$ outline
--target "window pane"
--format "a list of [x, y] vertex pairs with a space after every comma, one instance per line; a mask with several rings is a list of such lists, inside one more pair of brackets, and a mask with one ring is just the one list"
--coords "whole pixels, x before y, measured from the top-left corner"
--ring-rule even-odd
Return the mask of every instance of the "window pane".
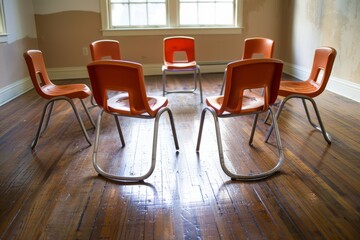
[[129, 13], [129, 5], [127, 4], [112, 4], [111, 14], [111, 18], [112, 26], [116, 27], [119, 26], [127, 26], [130, 24]]
[[[147, 17], [146, 4], [131, 4], [130, 7], [130, 25], [147, 25]], [[136, 0], [132, 0], [134, 1]]]
[[166, 25], [166, 8], [165, 4], [149, 4], [148, 7], [148, 24], [151, 25], [155, 26], [158, 25]]
[[197, 16], [197, 4], [195, 3], [182, 3], [180, 6], [180, 25], [186, 25], [197, 24], [198, 21]]
[[111, 0], [111, 23], [113, 27], [133, 27], [156, 26], [160, 26], [158, 25], [166, 26], [167, 22], [166, 11], [166, 0]]
[[180, 8], [180, 25], [205, 25], [212, 26], [221, 25], [234, 26], [234, 0], [179, 0]]
[[4, 34], [6, 32], [5, 25], [4, 13], [2, 0], [0, 0], [0, 34]]
[[[233, 25], [234, 23], [234, 7], [232, 3], [217, 3], [216, 6], [216, 24], [227, 25]], [[228, 14], [223, 14], [223, 13], [227, 13]]]
[[199, 8], [198, 15], [199, 13], [199, 20], [198, 24], [203, 25], [211, 25], [215, 24], [215, 4], [213, 3], [200, 3], [198, 4]]

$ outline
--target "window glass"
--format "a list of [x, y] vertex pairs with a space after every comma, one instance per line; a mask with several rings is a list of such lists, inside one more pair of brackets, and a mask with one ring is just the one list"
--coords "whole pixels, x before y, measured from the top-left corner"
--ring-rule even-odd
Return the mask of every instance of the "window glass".
[[184, 25], [203, 26], [203, 25], [210, 26], [235, 26], [235, 0], [179, 0], [180, 13], [180, 25]]
[[5, 22], [3, 7], [3, 2], [4, 1], [0, 0], [0, 35], [1, 35], [6, 33]]
[[166, 18], [166, 0], [110, 0], [110, 7], [111, 17], [110, 15], [111, 22], [111, 26], [115, 28], [122, 27], [120, 28], [133, 27], [143, 27], [166, 26], [167, 23]]

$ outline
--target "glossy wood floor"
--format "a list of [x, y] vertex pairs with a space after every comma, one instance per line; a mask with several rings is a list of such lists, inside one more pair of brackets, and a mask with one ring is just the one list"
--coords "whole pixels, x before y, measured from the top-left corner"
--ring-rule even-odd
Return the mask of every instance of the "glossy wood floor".
[[[65, 102], [57, 103], [48, 129], [40, 139], [34, 152], [30, 148], [45, 101], [32, 90], [0, 108], [0, 167], [0, 239], [360, 239], [360, 104], [327, 91], [316, 99], [326, 127], [333, 139], [331, 146], [327, 144], [321, 133], [314, 131], [308, 123], [300, 100], [290, 100], [278, 122], [286, 158], [281, 171], [271, 178], [255, 182], [233, 182], [221, 170], [217, 149], [214, 125], [211, 115], [207, 114], [200, 153], [196, 153], [195, 148], [201, 111], [204, 106], [199, 102], [199, 94], [168, 94], [169, 106], [173, 111], [180, 147], [179, 153], [175, 151], [168, 118], [165, 113], [160, 122], [159, 142], [155, 172], [143, 183], [131, 184], [109, 181], [97, 175], [91, 161], [93, 148], [88, 146], [69, 106]], [[114, 118], [106, 114], [104, 118], [99, 156], [103, 167], [113, 172], [135, 175], [146, 171], [150, 163], [153, 125], [153, 120], [120, 118], [127, 146], [121, 149]], [[277, 155], [275, 139], [272, 135], [268, 145], [262, 141], [269, 126], [259, 121], [252, 149], [247, 143], [251, 129], [252, 116], [220, 120], [226, 163], [237, 171], [257, 171], [265, 168], [275, 162]], [[203, 74], [204, 97], [218, 94], [221, 86], [222, 74]], [[161, 76], [146, 77], [148, 94], [161, 95]], [[81, 108], [80, 102], [75, 101], [93, 142], [95, 137], [94, 131]], [[170, 87], [180, 86], [180, 81], [191, 78], [185, 75], [172, 78]], [[91, 114], [96, 121], [99, 108], [91, 108]], [[90, 98], [85, 102], [90, 106]], [[79, 81], [88, 83], [87, 79]]]

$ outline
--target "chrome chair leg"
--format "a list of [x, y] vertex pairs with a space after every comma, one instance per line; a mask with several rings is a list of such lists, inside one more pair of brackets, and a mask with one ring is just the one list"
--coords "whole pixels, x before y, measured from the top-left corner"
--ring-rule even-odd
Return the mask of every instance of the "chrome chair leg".
[[202, 88], [201, 75], [200, 68], [197, 68], [197, 78], [199, 82], [200, 93], [201, 103], [203, 103], [203, 95]]
[[203, 103], [203, 98], [202, 87], [201, 78], [200, 67], [197, 67], [193, 72], [194, 83], [194, 87], [193, 89], [185, 90], [177, 90], [167, 91], [166, 88], [166, 70], [163, 69], [162, 72], [162, 78], [163, 92], [163, 96], [168, 93], [194, 93], [197, 89], [197, 81], [199, 81], [201, 103]]
[[[306, 96], [294, 94], [295, 95], [290, 95], [283, 99], [280, 104], [276, 114], [276, 119], [278, 119], [283, 108], [285, 104], [289, 99], [294, 98], [300, 98], [302, 99], [306, 114], [309, 122], [314, 128], [322, 133], [324, 137], [328, 144], [331, 144], [331, 138], [330, 134], [327, 133], [323, 124], [315, 101], [311, 98]], [[313, 123], [310, 116], [308, 109], [306, 105], [305, 100], [309, 100], [312, 104], [318, 120], [319, 124], [319, 126]], [[268, 142], [268, 140], [271, 134], [273, 129], [273, 125], [271, 125], [269, 130], [265, 138], [265, 142]]]
[[[206, 111], [208, 111], [212, 113], [214, 120], [217, 140], [220, 164], [224, 172], [233, 180], [244, 180], [242, 181], [258, 180], [266, 178], [270, 176], [279, 170], [284, 160], [284, 155], [280, 135], [278, 127], [276, 120], [274, 120], [274, 126], [275, 130], [278, 153], [279, 157], [277, 163], [274, 167], [267, 171], [256, 174], [248, 174], [250, 175], [238, 174], [232, 173], [226, 166], [224, 158], [223, 149], [220, 130], [218, 118], [216, 111], [209, 107], [205, 107], [202, 112], [199, 131], [197, 144], [196, 151], [199, 151], [204, 120]], [[276, 119], [274, 113], [272, 109], [269, 107], [270, 114]], [[257, 117], [255, 117], [253, 126], [256, 123]]]
[[61, 98], [63, 99], [68, 102], [69, 102], [72, 107], [78, 121], [85, 137], [90, 146], [92, 145], [92, 144], [86, 131], [86, 129], [80, 116], [73, 101], [69, 98], [65, 97]]
[[[104, 110], [101, 110], [98, 117], [96, 129], [96, 135], [93, 153], [93, 165], [96, 171], [101, 175], [106, 178], [114, 180], [127, 181], [142, 181], [150, 176], [153, 172], [155, 168], [156, 160], [157, 147], [158, 135], [158, 131], [159, 121], [161, 116], [165, 111], [168, 112], [170, 120], [176, 150], [180, 149], [179, 148], [178, 141], [172, 114], [170, 109], [166, 107], [160, 109], [157, 113], [155, 117], [154, 125], [153, 140], [152, 152], [151, 165], [148, 171], [144, 175], [132, 177], [130, 176], [122, 176], [113, 174], [106, 172], [98, 165], [97, 161], [97, 157], [99, 142], [100, 133], [101, 125], [101, 121]], [[115, 115], [116, 120], [118, 115]], [[120, 134], [121, 129], [118, 133]], [[122, 132], [120, 136], [121, 139]], [[126, 144], [124, 142], [123, 146]], [[116, 122], [118, 123], [118, 119]]]
[[[277, 111], [275, 116], [277, 121], [283, 108], [285, 104], [288, 99], [286, 98], [284, 98], [280, 103]], [[272, 119], [272, 123], [265, 137], [265, 142], [267, 143], [272, 132], [274, 127], [273, 124], [273, 122], [276, 120], [274, 119]], [[265, 117], [268, 118], [268, 117], [269, 116]]]
[[50, 104], [50, 108], [46, 125], [43, 131], [44, 132], [47, 127], [48, 122], [50, 118], [51, 113], [53, 108], [54, 102], [60, 100], [64, 100], [68, 102], [71, 105], [74, 112], [82, 130], [85, 137], [90, 146], [91, 144], [91, 142], [87, 133], [85, 127], [77, 110], [75, 105], [71, 99], [66, 97], [57, 97], [48, 101], [44, 107], [42, 115], [37, 132], [33, 141], [31, 145], [31, 149], [34, 149], [37, 144], [41, 134], [40, 134], [42, 126], [46, 113], [48, 107]]
[[94, 96], [92, 94], [91, 99], [90, 101], [92, 105], [94, 107], [98, 106], [94, 100]]
[[54, 105], [55, 102], [53, 100], [50, 105], [50, 107], [47, 118], [44, 129], [42, 131], [40, 135], [40, 136], [44, 133], [48, 126], [50, 121], [50, 119]]
[[121, 128], [119, 120], [117, 115], [114, 115], [114, 116], [116, 123], [119, 135], [122, 145], [123, 148], [125, 146], [125, 142]]
[[256, 127], [259, 114], [255, 114], [254, 118], [253, 123], [252, 129], [249, 141], [249, 145], [252, 146], [253, 146], [252, 141], [253, 143], [253, 138], [255, 131]]
[[223, 83], [221, 88], [220, 95], [223, 95], [224, 87], [225, 87], [225, 83], [227, 71], [227, 69], [225, 69], [223, 77]]
[[[201, 141], [202, 134], [204, 122], [206, 110], [205, 109], [207, 108], [204, 108], [201, 115], [199, 130], [198, 135], [196, 149], [197, 152], [199, 152]], [[209, 111], [211, 111], [210, 109]]]
[[[311, 98], [307, 97], [302, 99], [303, 103], [306, 113], [309, 123], [317, 130], [321, 132], [322, 132], [323, 135], [325, 140], [329, 143], [327, 144], [331, 144], [331, 138], [330, 134], [327, 133], [324, 126], [319, 113], [316, 102]], [[318, 120], [319, 126], [312, 122], [308, 109], [306, 105], [306, 104], [305, 100], [306, 99], [310, 101], [312, 104]]]
[[82, 105], [92, 125], [94, 129], [95, 128], [95, 124], [91, 116], [90, 115], [89, 111], [88, 111], [87, 107], [86, 107], [84, 102], [83, 99], [80, 99]]
[[[31, 144], [31, 149], [34, 149], [38, 142], [39, 137], [40, 138], [42, 126], [47, 110], [47, 109], [50, 103], [50, 106], [54, 106], [53, 105], [56, 100], [55, 98], [53, 99], [48, 101], [44, 107], [43, 110], [40, 122], [38, 128], [37, 133], [36, 131], [35, 137]], [[48, 123], [51, 113], [51, 109], [50, 112], [48, 114], [47, 123]], [[46, 128], [45, 128], [42, 133], [43, 133]], [[49, 108], [52, 109], [52, 107]]]
[[163, 111], [167, 111], [168, 113], [171, 126], [174, 142], [176, 150], [179, 150], [179, 146], [177, 136], [175, 125], [173, 117], [173, 115], [170, 109], [166, 107]]
[[162, 77], [163, 91], [163, 96], [165, 96], [165, 92], [167, 91], [165, 91], [166, 79], [166, 72], [164, 69], [162, 72]]

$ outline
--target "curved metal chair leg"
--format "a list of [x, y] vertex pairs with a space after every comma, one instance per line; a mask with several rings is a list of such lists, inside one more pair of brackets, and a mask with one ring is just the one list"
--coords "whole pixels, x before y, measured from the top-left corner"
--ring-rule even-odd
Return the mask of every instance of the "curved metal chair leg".
[[64, 97], [60, 99], [62, 99], [67, 100], [65, 101], [69, 102], [72, 107], [78, 121], [85, 137], [90, 146], [92, 145], [92, 144], [86, 131], [86, 129], [84, 125], [78, 112], [74, 103], [70, 98]]
[[91, 99], [90, 101], [92, 105], [94, 107], [98, 106], [94, 100], [94, 96], [92, 94]]
[[37, 144], [39, 137], [40, 139], [41, 134], [40, 134], [43, 122], [45, 117], [46, 111], [50, 103], [50, 110], [48, 116], [47, 122], [45, 127], [43, 131], [44, 132], [47, 127], [48, 122], [50, 118], [51, 113], [53, 108], [54, 102], [60, 100], [64, 100], [68, 102], [71, 106], [74, 112], [82, 130], [85, 137], [90, 146], [91, 144], [91, 142], [87, 133], [85, 127], [77, 110], [75, 105], [71, 99], [66, 97], [57, 97], [48, 101], [44, 108], [40, 122], [37, 132], [33, 141], [31, 145], [31, 148], [34, 149]]
[[84, 101], [82, 100], [84, 99], [80, 99], [80, 100], [85, 111], [93, 127], [94, 128], [95, 128], [95, 124], [86, 106], [85, 105]]
[[165, 111], [167, 111], [169, 116], [172, 132], [175, 146], [176, 150], [179, 150], [179, 146], [177, 136], [176, 130], [175, 128], [175, 124], [173, 119], [173, 115], [170, 109], [166, 107], [164, 110]]
[[201, 103], [203, 103], [203, 97], [202, 88], [201, 75], [200, 68], [198, 68], [197, 71], [197, 77], [199, 82], [199, 86], [200, 92]]
[[[203, 111], [201, 116], [201, 120], [199, 133], [198, 137], [197, 150], [198, 152], [200, 146], [201, 136], [205, 114], [206, 111], [210, 111], [212, 113], [214, 120], [217, 140], [220, 164], [224, 172], [233, 180], [244, 180], [242, 181], [258, 180], [266, 178], [270, 176], [279, 170], [283, 162], [284, 157], [281, 140], [277, 122], [275, 119], [274, 124], [279, 157], [277, 164], [271, 169], [267, 171], [256, 174], [245, 175], [232, 173], [226, 166], [224, 159], [223, 149], [219, 124], [218, 118], [216, 112], [212, 108], [206, 107]], [[275, 118], [273, 111], [270, 107], [269, 109], [271, 116]], [[254, 120], [258, 119], [256, 116]], [[255, 121], [254, 121], [255, 125], [256, 125]]]
[[270, 116], [269, 112], [268, 111], [263, 121], [263, 123], [267, 123], [268, 120]]
[[[49, 105], [53, 106], [55, 100], [57, 99], [52, 99], [47, 102], [43, 109], [42, 115], [37, 132], [36, 131], [35, 137], [31, 144], [31, 149], [34, 149], [38, 142], [38, 140], [43, 132], [44, 132], [47, 126], [45, 128], [41, 134], [42, 125], [46, 114], [47, 109]], [[50, 112], [48, 114], [47, 123], [47, 125], [51, 114], [52, 107], [50, 107]]]
[[165, 96], [165, 91], [166, 93], [165, 89], [166, 81], [166, 70], [163, 70], [162, 73], [162, 78], [163, 92], [163, 96]]
[[126, 176], [121, 176], [109, 173], [104, 171], [97, 163], [97, 156], [99, 143], [99, 139], [101, 126], [101, 120], [104, 110], [101, 110], [98, 117], [96, 129], [96, 136], [94, 148], [93, 153], [93, 165], [96, 171], [101, 175], [106, 178], [114, 180], [133, 181], [142, 181], [150, 176], [153, 172], [155, 168], [156, 160], [157, 147], [158, 133], [159, 120], [162, 114], [166, 111], [169, 113], [170, 120], [173, 133], [174, 140], [176, 149], [179, 149], [177, 137], [173, 120], [172, 114], [169, 108], [165, 107], [160, 109], [157, 113], [155, 117], [154, 126], [153, 141], [152, 152], [151, 165], [148, 171], [143, 175], [134, 177]]
[[[277, 121], [283, 108], [285, 104], [290, 98], [284, 98], [280, 103], [280, 104], [276, 113], [276, 115], [272, 115], [272, 117], [275, 116], [276, 120]], [[268, 131], [266, 136], [265, 137], [265, 142], [267, 143], [270, 136], [273, 130], [274, 126], [273, 127], [275, 119], [272, 119], [273, 121]], [[266, 114], [270, 114], [269, 112]]]
[[221, 88], [220, 95], [223, 95], [223, 92], [224, 90], [226, 77], [227, 69], [225, 69], [223, 77], [223, 83]]
[[50, 119], [54, 105], [55, 102], [53, 100], [50, 105], [50, 107], [47, 118], [44, 129], [42, 131], [40, 135], [40, 136], [44, 133], [48, 126], [50, 121]]
[[200, 124], [198, 135], [197, 143], [196, 147], [196, 151], [198, 152], [200, 148], [202, 134], [204, 122], [206, 110], [207, 106], [206, 108], [204, 108], [201, 115]]
[[[320, 114], [318, 110], [316, 102], [311, 98], [305, 97], [306, 98], [302, 98], [303, 103], [307, 117], [309, 122], [315, 129], [323, 133], [324, 139], [329, 143], [327, 144], [331, 144], [331, 138], [330, 134], [327, 133], [321, 119]], [[312, 104], [318, 120], [319, 124], [319, 126], [312, 122], [308, 109], [306, 104], [305, 99], [309, 100]]]
[[194, 87], [193, 91], [196, 91], [197, 89], [197, 82], [199, 79], [198, 78], [198, 74], [197, 69], [194, 69], [193, 73]]
[[119, 120], [117, 115], [114, 115], [114, 116], [116, 123], [119, 135], [122, 145], [123, 148], [125, 146], [125, 142], [121, 128]]
[[[279, 108], [276, 114], [276, 119], [278, 119], [282, 110], [282, 109], [287, 101], [292, 98], [301, 98], [304, 106], [307, 117], [309, 122], [315, 129], [319, 131], [323, 134], [324, 138], [328, 143], [329, 144], [331, 144], [331, 138], [330, 134], [327, 133], [321, 119], [316, 103], [312, 98], [306, 96], [300, 95], [295, 95], [290, 95], [283, 99], [280, 104]], [[305, 104], [305, 99], [309, 100], [312, 104], [318, 120], [320, 126], [318, 126], [312, 122], [306, 103]], [[267, 142], [270, 136], [273, 129], [273, 125], [272, 124], [265, 138], [265, 142]]]
[[197, 81], [199, 81], [201, 103], [203, 103], [203, 97], [202, 88], [200, 68], [199, 67], [195, 69], [194, 69], [193, 73], [194, 87], [193, 89], [185, 90], [177, 90], [167, 91], [166, 88], [166, 70], [163, 69], [162, 72], [162, 78], [163, 92], [163, 96], [168, 93], [194, 93], [197, 89]]
[[252, 146], [253, 146], [252, 141], [253, 143], [253, 138], [255, 131], [258, 118], [259, 114], [255, 114], [255, 117], [254, 117], [252, 129], [249, 141], [249, 145]]

